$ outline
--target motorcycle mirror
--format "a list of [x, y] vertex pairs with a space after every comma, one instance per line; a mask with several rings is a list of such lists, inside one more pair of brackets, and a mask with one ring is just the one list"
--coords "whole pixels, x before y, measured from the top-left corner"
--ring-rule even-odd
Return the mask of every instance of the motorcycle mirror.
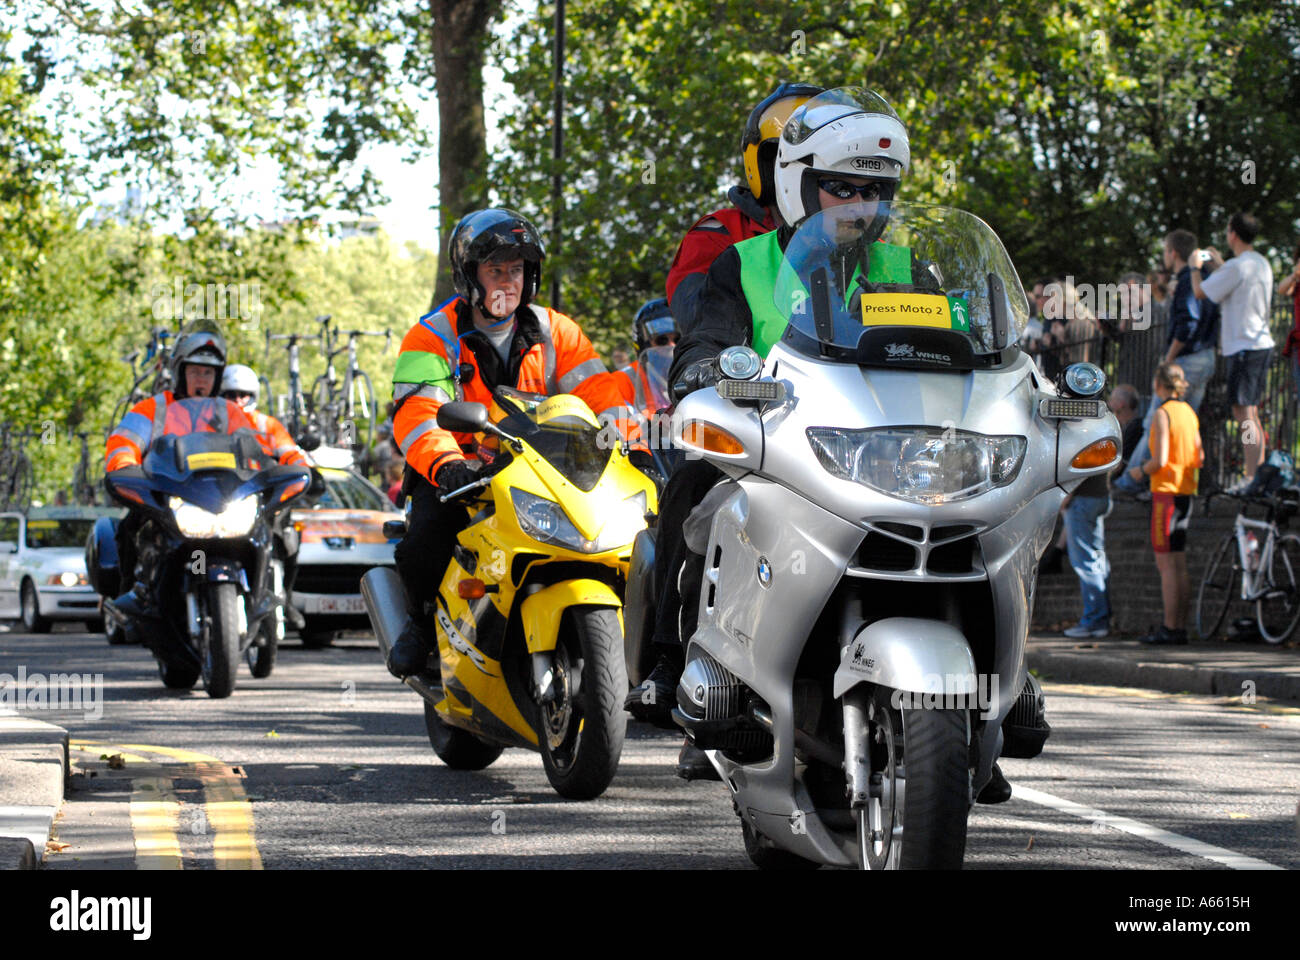
[[441, 405], [437, 414], [438, 427], [452, 431], [463, 433], [475, 433], [483, 431], [489, 423], [487, 407], [482, 403], [463, 401], [450, 401]]

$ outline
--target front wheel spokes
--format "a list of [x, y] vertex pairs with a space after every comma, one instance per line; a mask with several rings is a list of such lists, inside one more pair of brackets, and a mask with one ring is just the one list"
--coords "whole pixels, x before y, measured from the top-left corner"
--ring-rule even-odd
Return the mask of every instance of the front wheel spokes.
[[1300, 535], [1288, 534], [1277, 539], [1265, 577], [1265, 584], [1257, 603], [1256, 613], [1261, 635], [1269, 642], [1275, 644], [1284, 642], [1294, 632], [1300, 619]]

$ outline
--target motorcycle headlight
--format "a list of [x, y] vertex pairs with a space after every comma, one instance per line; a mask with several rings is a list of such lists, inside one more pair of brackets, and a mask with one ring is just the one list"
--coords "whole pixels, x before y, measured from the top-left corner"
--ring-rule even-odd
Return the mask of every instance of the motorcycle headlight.
[[644, 491], [626, 499], [617, 512], [607, 522], [595, 541], [584, 538], [558, 503], [511, 487], [511, 496], [520, 527], [530, 536], [543, 543], [560, 545], [579, 552], [593, 554], [615, 549], [631, 542], [639, 530], [645, 527], [646, 496]]
[[833, 475], [856, 482], [887, 495], [931, 506], [965, 500], [1014, 481], [1028, 444], [1024, 436], [989, 436], [951, 429], [912, 428], [843, 429], [818, 427], [807, 429], [808, 440], [822, 466]]
[[258, 497], [254, 494], [228, 504], [220, 513], [213, 513], [176, 497], [170, 498], [169, 503], [178, 527], [183, 536], [196, 539], [241, 537], [248, 534], [256, 521], [258, 513]]

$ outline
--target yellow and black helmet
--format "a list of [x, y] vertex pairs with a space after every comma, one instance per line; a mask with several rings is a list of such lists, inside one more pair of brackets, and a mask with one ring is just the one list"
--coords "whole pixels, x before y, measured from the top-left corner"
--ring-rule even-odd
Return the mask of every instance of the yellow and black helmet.
[[760, 204], [766, 206], [774, 204], [773, 168], [779, 138], [786, 122], [795, 109], [811, 98], [823, 92], [820, 86], [802, 83], [781, 83], [752, 110], [744, 129], [741, 141], [741, 149], [747, 186]]

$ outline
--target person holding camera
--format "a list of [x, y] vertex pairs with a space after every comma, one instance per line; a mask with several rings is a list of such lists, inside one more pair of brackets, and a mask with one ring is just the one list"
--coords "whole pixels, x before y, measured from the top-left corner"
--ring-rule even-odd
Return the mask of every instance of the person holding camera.
[[[1234, 417], [1241, 427], [1245, 476], [1228, 491], [1237, 492], [1248, 486], [1265, 455], [1263, 432], [1257, 408], [1264, 391], [1267, 369], [1274, 342], [1268, 328], [1274, 277], [1268, 261], [1254, 249], [1253, 244], [1259, 232], [1259, 221], [1251, 214], [1238, 212], [1230, 218], [1225, 237], [1234, 257], [1226, 262], [1214, 247], [1195, 251], [1190, 264], [1193, 292], [1197, 297], [1217, 304], [1221, 309], [1220, 351], [1227, 363], [1227, 386]], [[1212, 275], [1203, 277], [1203, 269], [1208, 263], [1215, 268]]]

